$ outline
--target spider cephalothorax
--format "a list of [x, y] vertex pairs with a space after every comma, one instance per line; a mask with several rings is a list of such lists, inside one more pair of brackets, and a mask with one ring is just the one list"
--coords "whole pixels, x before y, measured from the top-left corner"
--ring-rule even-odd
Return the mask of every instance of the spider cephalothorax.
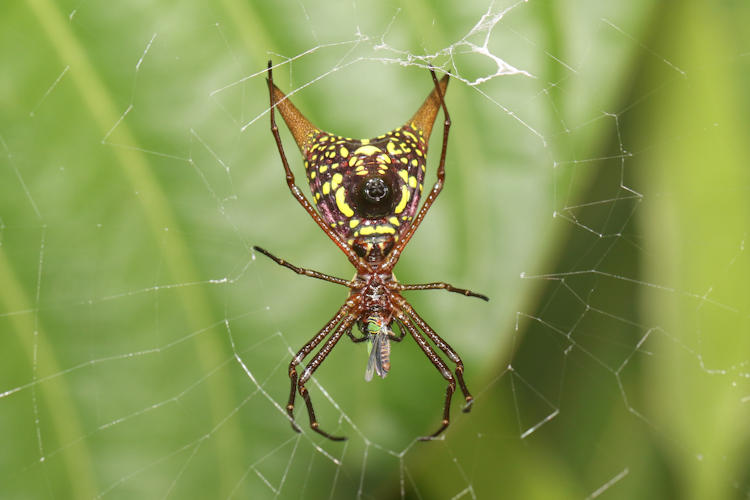
[[[390, 369], [390, 340], [400, 342], [408, 331], [448, 383], [441, 427], [427, 439], [437, 436], [449, 425], [450, 402], [457, 381], [466, 401], [465, 411], [470, 410], [473, 400], [463, 380], [463, 363], [454, 350], [433, 331], [400, 294], [404, 290], [442, 289], [488, 300], [485, 296], [441, 282], [411, 285], [397, 283], [392, 271], [401, 253], [443, 187], [445, 158], [450, 120], [443, 98], [448, 82], [448, 75], [439, 81], [430, 69], [435, 88], [412, 118], [399, 128], [371, 139], [358, 140], [329, 134], [313, 126], [273, 83], [271, 62], [269, 60], [268, 81], [271, 103], [271, 127], [284, 167], [288, 185], [293, 195], [321, 228], [347, 256], [356, 269], [356, 277], [350, 281], [295, 266], [259, 247], [253, 248], [297, 273], [350, 287], [349, 297], [337, 313], [293, 358], [289, 367], [291, 389], [287, 410], [294, 429], [298, 431], [293, 414], [296, 391], [305, 399], [312, 429], [333, 440], [342, 440], [320, 429], [305, 384], [344, 334], [356, 342], [371, 341], [371, 351], [365, 375], [369, 382], [374, 372], [384, 378]], [[297, 187], [283, 149], [274, 114], [278, 107], [304, 158], [305, 169], [313, 197], [314, 207]], [[437, 172], [437, 180], [420, 210], [419, 204], [426, 167], [427, 145], [437, 113], [442, 108], [445, 116], [441, 157]], [[425, 336], [456, 365], [455, 376], [427, 341]], [[324, 343], [299, 376], [296, 368], [320, 343]], [[358, 337], [351, 332], [356, 323], [362, 335]], [[391, 327], [396, 324], [400, 333], [396, 335]]]

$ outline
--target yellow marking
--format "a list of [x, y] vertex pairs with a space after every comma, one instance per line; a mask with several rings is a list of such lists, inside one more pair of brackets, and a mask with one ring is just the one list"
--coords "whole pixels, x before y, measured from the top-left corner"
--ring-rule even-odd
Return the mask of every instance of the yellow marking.
[[335, 163], [330, 166], [332, 167], [330, 168], [335, 169], [339, 167], [339, 163]]
[[408, 136], [409, 137], [415, 141], [417, 141], [416, 135], [415, 137], [411, 132], [404, 130], [404, 135]]
[[353, 155], [365, 155], [370, 156], [383, 151], [379, 148], [372, 145], [363, 145], [354, 151]]
[[382, 135], [377, 136], [377, 139], [381, 139], [386, 137], [386, 134], [382, 134]]
[[418, 161], [416, 159], [412, 159], [411, 164], [416, 167], [418, 165]]
[[322, 192], [324, 195], [328, 195], [330, 193], [330, 189], [331, 187], [329, 182], [325, 182], [322, 187]]
[[315, 193], [315, 200], [317, 204], [317, 201], [321, 199], [321, 194], [319, 193]]
[[375, 231], [379, 234], [394, 234], [396, 230], [392, 227], [387, 225], [379, 225], [381, 226], [376, 226]]
[[366, 170], [360, 170], [355, 172], [356, 174], [361, 176], [368, 175], [368, 171]]
[[358, 164], [355, 169], [356, 172], [364, 171], [365, 169], [363, 165], [362, 164]]
[[394, 209], [394, 213], [398, 214], [402, 212], [406, 206], [407, 203], [410, 197], [409, 189], [406, 185], [402, 185], [401, 190], [402, 195], [401, 199], [398, 204]]
[[408, 183], [411, 188], [415, 188], [417, 185], [417, 181], [415, 177], [414, 176], [410, 176], [408, 180]]
[[347, 242], [348, 245], [351, 246], [353, 245], [354, 240], [352, 239], [348, 239]]
[[421, 157], [422, 155], [423, 157], [423, 154], [421, 150], [422, 149], [416, 148], [415, 151], [417, 155]]
[[365, 226], [360, 229], [359, 232], [360, 235], [368, 235], [375, 234], [375, 227], [373, 226]]
[[318, 155], [316, 154], [314, 154], [312, 158], [313, 163], [314, 162], [317, 161]]
[[390, 156], [389, 156], [385, 154], [382, 154], [377, 157], [377, 161], [380, 163], [385, 163], [390, 164], [391, 162]]
[[421, 182], [419, 185], [419, 189], [420, 193], [422, 192], [423, 188], [423, 186]]
[[324, 173], [328, 168], [328, 166], [326, 165], [321, 165], [319, 169], [319, 173]]
[[403, 158], [400, 158], [401, 163], [407, 164], [408, 163], [408, 159], [405, 157], [401, 157]]
[[350, 206], [346, 203], [345, 198], [346, 193], [343, 187], [340, 187], [336, 192], [335, 197], [337, 206], [340, 212], [344, 214], [347, 217], [351, 217], [354, 213]]
[[351, 219], [349, 222], [349, 227], [351, 228], [355, 228], [360, 222], [360, 220], [356, 219]]
[[339, 151], [340, 156], [344, 157], [345, 159], [349, 154], [349, 152], [346, 147], [342, 146]]
[[397, 149], [393, 141], [389, 141], [386, 147], [386, 148], [389, 154], [393, 155], [397, 155], [402, 154], [401, 150]]
[[397, 218], [394, 216], [395, 217], [390, 217], [388, 220], [391, 224], [395, 226], [399, 226], [400, 224]]
[[[369, 144], [370, 140], [368, 139], [362, 139], [361, 142], [364, 146], [365, 145]], [[356, 155], [356, 152], [355, 153]]]
[[420, 165], [422, 171], [424, 172], [426, 171], [425, 166], [423, 163], [421, 166]]
[[336, 190], [338, 186], [342, 183], [343, 177], [340, 173], [337, 173], [333, 175], [331, 182], [331, 188], [332, 190]]
[[305, 169], [308, 169], [309, 167], [309, 162], [307, 161], [305, 161], [304, 164]]
[[355, 163], [354, 165], [357, 166], [363, 165], [363, 161], [364, 162], [363, 158], [359, 158]]
[[406, 170], [403, 169], [398, 171], [398, 175], [405, 181], [403, 182], [408, 182], [408, 174]]
[[311, 171], [309, 175], [310, 175], [310, 180], [315, 179], [316, 175], [316, 172], [315, 171]]

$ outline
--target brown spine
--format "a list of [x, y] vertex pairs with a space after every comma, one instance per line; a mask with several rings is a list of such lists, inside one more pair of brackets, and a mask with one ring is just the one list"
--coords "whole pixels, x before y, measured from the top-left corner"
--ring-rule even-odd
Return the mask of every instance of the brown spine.
[[[425, 141], [428, 142], [438, 112], [441, 107], [441, 102], [437, 94], [437, 89], [434, 89], [425, 100], [423, 104], [407, 124], [408, 125], [413, 123], [416, 127], [422, 130], [424, 135]], [[446, 74], [439, 82], [441, 92], [444, 98], [447, 88], [449, 76]]]

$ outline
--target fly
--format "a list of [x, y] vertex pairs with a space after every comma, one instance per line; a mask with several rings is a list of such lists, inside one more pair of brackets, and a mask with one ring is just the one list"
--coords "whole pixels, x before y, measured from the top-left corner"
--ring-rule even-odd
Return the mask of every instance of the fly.
[[369, 357], [365, 373], [365, 381], [371, 381], [374, 373], [384, 379], [390, 369], [390, 344], [389, 339], [393, 334], [389, 327], [385, 323], [382, 317], [378, 316], [370, 316], [367, 320], [367, 332], [370, 341], [369, 348]]

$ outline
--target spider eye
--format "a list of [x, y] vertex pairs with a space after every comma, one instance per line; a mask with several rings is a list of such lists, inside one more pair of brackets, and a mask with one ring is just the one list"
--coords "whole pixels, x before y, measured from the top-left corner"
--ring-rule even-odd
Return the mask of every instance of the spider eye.
[[358, 187], [356, 195], [358, 212], [363, 216], [368, 217], [378, 217], [386, 215], [391, 211], [393, 202], [393, 190], [382, 177], [370, 177], [363, 180]]

